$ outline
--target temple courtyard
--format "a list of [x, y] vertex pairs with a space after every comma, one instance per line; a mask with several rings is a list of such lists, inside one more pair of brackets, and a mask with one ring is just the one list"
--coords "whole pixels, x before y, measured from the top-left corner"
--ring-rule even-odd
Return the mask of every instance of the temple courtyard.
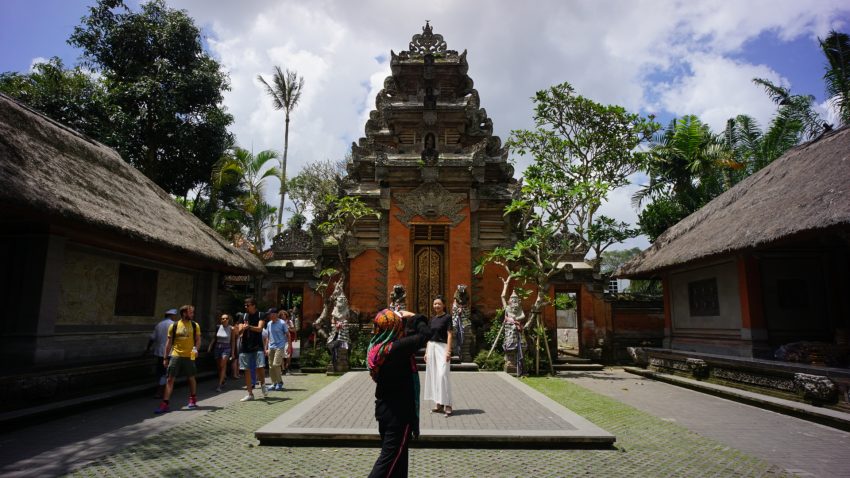
[[[410, 455], [410, 476], [822, 476], [850, 476], [850, 433], [836, 429], [627, 373], [621, 369], [610, 368], [600, 372], [573, 373], [567, 376], [518, 379], [499, 373], [455, 373], [456, 416], [422, 414], [422, 440]], [[325, 477], [366, 476], [379, 451], [373, 439], [339, 441], [335, 436], [312, 438], [312, 445], [261, 445], [263, 430], [292, 427], [322, 429], [322, 420], [332, 419], [337, 430], [348, 426], [374, 432], [378, 425], [371, 418], [373, 403], [367, 374], [357, 371], [338, 377], [315, 374], [287, 375], [285, 392], [272, 392], [267, 400], [239, 403], [244, 393], [232, 379], [225, 393], [213, 393], [211, 381], [199, 384], [199, 410], [179, 409], [160, 417], [152, 414], [156, 399], [137, 396], [0, 433], [0, 475], [7, 477], [38, 476], [310, 476]], [[554, 426], [570, 430], [592, 431], [598, 437], [615, 436], [614, 444], [600, 442], [522, 446], [516, 443], [493, 441], [493, 427], [501, 427], [505, 436], [521, 442], [533, 428], [543, 434]], [[451, 443], [428, 441], [439, 435], [461, 434], [463, 429], [492, 438]], [[176, 390], [173, 405], [179, 407], [186, 393], [185, 386]]]

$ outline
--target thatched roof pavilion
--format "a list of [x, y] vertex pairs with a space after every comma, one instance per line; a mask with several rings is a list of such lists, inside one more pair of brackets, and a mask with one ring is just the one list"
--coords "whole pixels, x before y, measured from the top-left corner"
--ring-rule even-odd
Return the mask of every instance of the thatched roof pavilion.
[[165, 249], [173, 253], [176, 262], [203, 262], [205, 269], [235, 273], [262, 273], [266, 270], [259, 260], [247, 252], [231, 246], [226, 240], [177, 203], [163, 190], [126, 162], [112, 149], [62, 125], [0, 93], [0, 203], [7, 213], [23, 218], [38, 217], [58, 226], [87, 227], [94, 233], [118, 237], [133, 254], [145, 255], [145, 248]]
[[666, 231], [645, 251], [621, 267], [616, 273], [622, 277], [653, 277], [663, 269], [770, 245], [784, 240], [837, 228], [850, 226], [850, 126], [825, 134], [817, 140], [797, 146], [769, 165], [742, 181]]

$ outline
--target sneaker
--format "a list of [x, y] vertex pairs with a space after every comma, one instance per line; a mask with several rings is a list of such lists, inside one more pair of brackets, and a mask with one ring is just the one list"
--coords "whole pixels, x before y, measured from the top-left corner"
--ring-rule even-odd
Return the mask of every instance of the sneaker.
[[248, 394], [239, 401], [244, 402], [255, 400], [254, 399], [254, 395], [252, 394]]
[[262, 391], [263, 398], [267, 398], [268, 394], [268, 386], [267, 388], [266, 384], [262, 384], [261, 389], [261, 393]]
[[169, 405], [163, 401], [164, 402], [161, 402], [159, 406], [154, 412], [156, 414], [161, 414], [169, 412]]
[[221, 384], [216, 387], [215, 391], [220, 393], [221, 391], [222, 393], [222, 386]]
[[270, 390], [275, 391], [281, 391], [282, 389], [282, 388], [281, 384], [277, 383], [273, 385]]
[[195, 409], [197, 408], [197, 404], [196, 399], [197, 398], [191, 397], [189, 398], [189, 402], [187, 406], [188, 409]]

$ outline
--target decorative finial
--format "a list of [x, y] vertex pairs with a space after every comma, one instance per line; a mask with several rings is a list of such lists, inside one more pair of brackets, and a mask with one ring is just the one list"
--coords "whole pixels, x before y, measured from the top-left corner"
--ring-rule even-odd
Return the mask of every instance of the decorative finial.
[[447, 46], [442, 36], [438, 34], [433, 34], [433, 29], [430, 25], [430, 20], [426, 20], [426, 25], [422, 29], [422, 33], [414, 35], [409, 45], [409, 52], [412, 54], [416, 53], [424, 55], [426, 54], [443, 53], [447, 51]]

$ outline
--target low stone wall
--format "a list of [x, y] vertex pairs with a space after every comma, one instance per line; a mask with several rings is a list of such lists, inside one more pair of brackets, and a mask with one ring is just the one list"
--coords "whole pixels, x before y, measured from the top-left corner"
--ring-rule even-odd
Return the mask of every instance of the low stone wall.
[[[98, 364], [83, 364], [73, 367], [44, 369], [33, 372], [0, 376], [0, 410], [7, 412], [92, 395], [109, 390], [142, 385], [149, 383], [152, 392], [156, 384], [154, 373], [154, 357], [143, 358]], [[215, 369], [212, 359], [205, 353], [198, 358], [198, 374]]]
[[666, 349], [640, 348], [629, 348], [630, 354], [636, 364], [656, 372], [672, 374], [711, 382], [789, 399], [821, 405], [850, 412], [850, 370], [782, 362], [679, 351]]

